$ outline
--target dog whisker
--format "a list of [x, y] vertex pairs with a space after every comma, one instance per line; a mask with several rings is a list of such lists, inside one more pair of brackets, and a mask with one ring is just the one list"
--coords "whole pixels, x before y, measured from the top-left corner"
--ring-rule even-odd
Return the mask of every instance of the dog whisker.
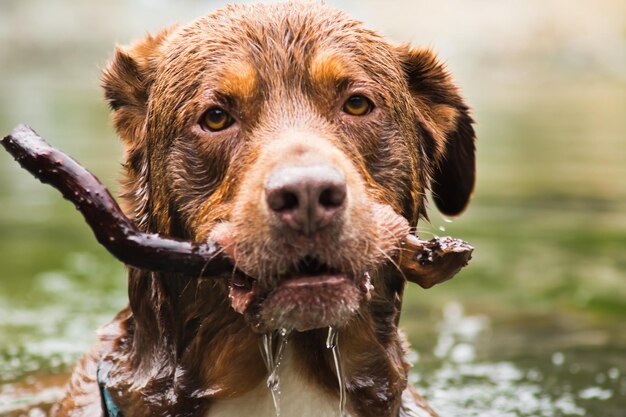
[[405, 280], [408, 280], [402, 269], [398, 263], [390, 256], [380, 248], [376, 248], [393, 266], [402, 276]]

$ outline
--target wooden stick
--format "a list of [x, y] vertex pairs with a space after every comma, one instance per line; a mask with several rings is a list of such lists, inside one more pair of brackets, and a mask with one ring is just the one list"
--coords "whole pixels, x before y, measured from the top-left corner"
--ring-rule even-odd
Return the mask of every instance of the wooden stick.
[[409, 234], [403, 241], [399, 255], [398, 264], [408, 280], [417, 284], [424, 288], [429, 288], [436, 284], [449, 280], [464, 267], [468, 264], [474, 248], [466, 242], [449, 237], [438, 237], [426, 242], [414, 236]]
[[[59, 190], [66, 199], [73, 202], [91, 228], [96, 238], [111, 254], [124, 263], [133, 267], [158, 272], [172, 272], [186, 275], [217, 277], [233, 271], [232, 262], [222, 251], [220, 246], [214, 242], [194, 243], [139, 231], [125, 215], [104, 185], [92, 174], [66, 154], [54, 148], [27, 126], [19, 125], [7, 136], [0, 140], [0, 144], [12, 155], [19, 164], [42, 182], [50, 185]], [[451, 278], [470, 260], [473, 247], [465, 242], [447, 237], [424, 241], [413, 235], [408, 235], [402, 242], [398, 263], [408, 280], [427, 288]]]
[[114, 199], [103, 184], [91, 173], [66, 154], [52, 147], [28, 126], [19, 125], [7, 136], [2, 139], [0, 143], [15, 159], [20, 165], [43, 183], [49, 184], [61, 192], [65, 199], [73, 202], [91, 228], [97, 240], [114, 256], [127, 265], [141, 269], [162, 272], [171, 272], [194, 276], [218, 276], [232, 271], [233, 267], [230, 261], [215, 242], [193, 243], [142, 232], [126, 217]]

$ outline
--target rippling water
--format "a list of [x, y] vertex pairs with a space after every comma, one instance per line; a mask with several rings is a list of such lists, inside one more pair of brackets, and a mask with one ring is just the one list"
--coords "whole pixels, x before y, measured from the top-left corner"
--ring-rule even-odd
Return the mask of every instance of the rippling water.
[[[598, 326], [581, 318], [575, 329], [570, 328], [572, 319], [558, 316], [511, 316], [465, 315], [461, 304], [451, 303], [444, 308], [442, 320], [438, 323], [435, 347], [424, 356], [416, 354], [418, 359], [413, 379], [443, 416], [515, 417], [520, 416], [554, 417], [565, 416], [621, 416], [626, 406], [626, 375], [622, 374], [626, 366], [626, 359], [623, 355], [626, 339], [618, 326]], [[532, 321], [536, 324], [529, 329], [528, 321]], [[579, 339], [575, 345], [571, 339]]]

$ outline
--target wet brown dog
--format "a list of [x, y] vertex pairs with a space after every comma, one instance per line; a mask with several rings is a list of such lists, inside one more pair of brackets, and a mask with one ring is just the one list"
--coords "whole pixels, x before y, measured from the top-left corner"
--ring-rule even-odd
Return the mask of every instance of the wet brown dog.
[[407, 383], [405, 345], [397, 329], [405, 280], [390, 261], [403, 235], [425, 215], [425, 196], [429, 188], [439, 209], [447, 215], [458, 215], [468, 203], [474, 184], [474, 132], [468, 110], [447, 72], [430, 51], [392, 45], [342, 13], [322, 4], [283, 3], [274, 5], [232, 5], [186, 26], [171, 28], [127, 48], [118, 49], [104, 76], [104, 91], [113, 111], [114, 124], [126, 147], [126, 211], [142, 229], [197, 241], [213, 238], [220, 242], [235, 262], [238, 270], [221, 281], [181, 276], [167, 276], [131, 269], [129, 273], [129, 306], [101, 331], [100, 343], [79, 364], [57, 412], [61, 416], [101, 415], [102, 409], [96, 374], [104, 372], [103, 391], [124, 416], [275, 416], [259, 342], [266, 335], [266, 341], [288, 333], [288, 345], [279, 371], [282, 381], [281, 416], [338, 416], [339, 386], [332, 353], [324, 344], [329, 326], [337, 330], [349, 415], [359, 417], [435, 415]]

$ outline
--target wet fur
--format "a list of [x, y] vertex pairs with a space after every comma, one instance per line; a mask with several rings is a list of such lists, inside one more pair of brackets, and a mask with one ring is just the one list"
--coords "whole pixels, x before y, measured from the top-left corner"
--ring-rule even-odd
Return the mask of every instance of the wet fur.
[[[469, 200], [474, 186], [474, 132], [468, 110], [446, 71], [430, 51], [392, 45], [341, 12], [324, 5], [294, 2], [271, 5], [232, 5], [186, 26], [169, 28], [130, 47], [117, 49], [103, 76], [105, 95], [113, 111], [113, 123], [125, 146], [124, 195], [127, 213], [143, 229], [193, 241], [220, 236], [246, 272], [268, 279], [288, 269], [300, 249], [284, 250], [292, 237], [275, 235], [261, 210], [252, 208], [260, 186], [251, 171], [266, 172], [272, 161], [273, 147], [285, 147], [290, 139], [302, 140], [302, 135], [317, 135], [324, 157], [344, 167], [355, 202], [349, 217], [318, 245], [319, 257], [355, 274], [372, 269], [375, 290], [371, 299], [340, 333], [348, 395], [348, 409], [354, 417], [409, 416], [416, 404], [435, 415], [407, 383], [406, 347], [398, 328], [405, 279], [386, 259], [397, 244], [397, 231], [385, 216], [373, 217], [382, 206], [405, 217], [413, 228], [425, 213], [425, 196], [431, 188], [437, 205], [446, 215], [460, 214]], [[231, 309], [225, 282], [178, 276], [167, 276], [129, 269], [129, 306], [100, 332], [100, 343], [77, 365], [65, 398], [57, 408], [57, 416], [96, 416], [100, 401], [95, 380], [96, 364], [102, 357], [115, 363], [108, 387], [125, 416], [204, 416], [220, 401], [244, 395], [262, 384], [266, 373], [258, 348], [258, 338], [241, 315]], [[330, 352], [324, 348], [325, 329], [293, 334], [289, 344], [306, 380], [334, 398], [338, 393]], [[352, 84], [375, 95], [378, 112], [366, 121], [336, 118], [344, 96], [337, 97], [337, 91], [349, 92]], [[223, 103], [237, 110], [236, 117], [242, 122], [235, 132], [205, 135], [196, 124], [209, 103]], [[323, 248], [333, 236], [343, 244]], [[213, 94], [218, 89], [231, 97]]]

